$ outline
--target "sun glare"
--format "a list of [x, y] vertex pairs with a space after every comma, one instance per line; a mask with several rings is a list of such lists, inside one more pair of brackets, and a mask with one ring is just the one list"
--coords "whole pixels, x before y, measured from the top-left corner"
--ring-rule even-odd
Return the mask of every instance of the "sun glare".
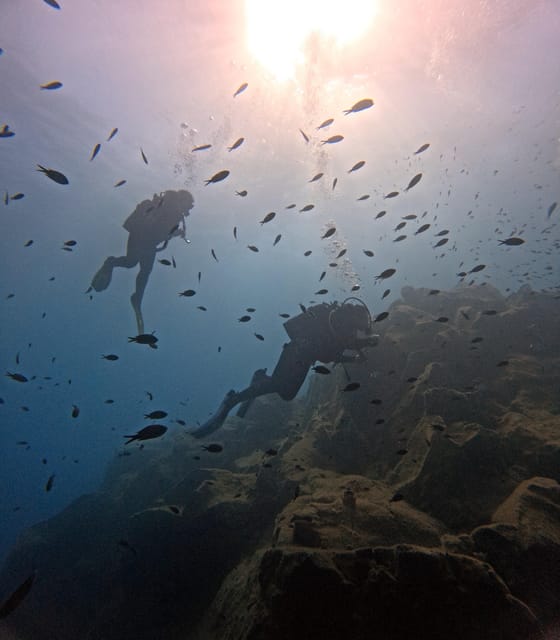
[[284, 80], [292, 77], [298, 65], [304, 62], [304, 43], [311, 34], [316, 32], [334, 40], [337, 45], [342, 46], [347, 45], [363, 34], [370, 27], [376, 12], [376, 0], [282, 0], [245, 0], [247, 39], [248, 48], [258, 61], [279, 79]]

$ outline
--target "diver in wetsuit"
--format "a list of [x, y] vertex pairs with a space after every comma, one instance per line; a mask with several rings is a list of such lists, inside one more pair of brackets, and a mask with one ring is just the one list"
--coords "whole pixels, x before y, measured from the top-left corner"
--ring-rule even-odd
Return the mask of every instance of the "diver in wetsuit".
[[143, 296], [154, 262], [156, 253], [165, 250], [171, 237], [180, 237], [185, 239], [185, 218], [193, 207], [194, 201], [189, 191], [184, 190], [176, 191], [170, 190], [154, 195], [152, 200], [143, 200], [122, 225], [129, 233], [126, 256], [108, 257], [93, 278], [88, 292], [92, 289], [98, 292], [105, 290], [111, 282], [113, 267], [131, 268], [138, 264], [140, 268], [136, 278], [135, 290], [131, 297], [131, 302], [135, 315], [139, 334], [144, 334], [144, 325], [141, 307]]
[[[373, 334], [371, 316], [367, 307], [362, 301], [356, 298], [349, 298], [341, 304], [335, 302], [330, 304], [324, 303], [308, 308], [302, 313], [285, 322], [284, 326], [291, 342], [284, 344], [281, 355], [271, 376], [266, 375], [266, 369], [258, 369], [253, 375], [250, 386], [240, 392], [228, 391], [217, 412], [202, 426], [190, 434], [198, 438], [204, 437], [214, 432], [222, 425], [231, 409], [239, 403], [243, 403], [236, 415], [243, 417], [254, 399], [259, 396], [271, 393], [278, 393], [283, 400], [291, 400], [296, 396], [304, 381], [309, 369], [316, 361], [340, 363], [366, 359], [361, 349], [374, 346], [378, 343], [378, 336]], [[360, 304], [352, 304], [352, 299]], [[358, 352], [352, 355], [347, 352]]]

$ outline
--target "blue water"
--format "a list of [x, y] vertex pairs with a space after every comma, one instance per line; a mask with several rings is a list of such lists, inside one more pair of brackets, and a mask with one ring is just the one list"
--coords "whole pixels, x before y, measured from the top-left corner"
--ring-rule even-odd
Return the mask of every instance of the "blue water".
[[[228, 389], [245, 387], [256, 368], [272, 368], [286, 338], [279, 313], [295, 314], [324, 286], [328, 300], [344, 300], [354, 284], [374, 314], [385, 310], [406, 284], [447, 290], [460, 282], [457, 273], [485, 263], [485, 269], [465, 279], [491, 283], [505, 292], [529, 283], [534, 289], [559, 289], [560, 210], [547, 217], [548, 206], [560, 199], [560, 91], [560, 6], [553, 1], [475, 4], [424, 2], [383, 3], [376, 23], [356, 45], [335, 55], [328, 43], [315, 43], [314, 62], [299, 69], [294, 79], [279, 83], [246, 50], [242, 3], [168, 1], [163, 8], [153, 3], [63, 2], [58, 12], [40, 0], [3, 3], [0, 36], [0, 127], [7, 123], [15, 136], [0, 138], [0, 190], [25, 197], [0, 206], [0, 360], [3, 370], [36, 377], [25, 384], [0, 377], [0, 560], [4, 558], [21, 530], [60, 511], [76, 497], [97, 490], [109, 461], [123, 449], [124, 436], [146, 425], [143, 414], [159, 408], [169, 412], [170, 437], [186, 429], [172, 420], [183, 419], [190, 428], [207, 419]], [[129, 300], [137, 270], [116, 270], [109, 290], [90, 296], [84, 292], [105, 257], [124, 253], [127, 235], [121, 225], [137, 203], [158, 191], [183, 188], [191, 190], [196, 204], [187, 222], [188, 245], [176, 238], [158, 258], [175, 258], [177, 269], [156, 263], [143, 301], [146, 330], [159, 336], [158, 351], [126, 341], [137, 332]], [[70, 185], [58, 185], [35, 170], [38, 163], [67, 174]], [[341, 112], [365, 96], [375, 99], [375, 107], [346, 117]], [[232, 173], [225, 181], [204, 187], [204, 181], [225, 167]], [[377, 285], [373, 278], [389, 266], [398, 269], [393, 279]], [[449, 228], [449, 244], [435, 250], [436, 233]], [[509, 236], [521, 236], [526, 242], [517, 248], [497, 244]], [[340, 144], [322, 146], [320, 141], [333, 134], [345, 135]], [[412, 212], [419, 216], [398, 233], [393, 228]], [[420, 171], [423, 180], [406, 194], [403, 187]], [[249, 306], [257, 309], [250, 323], [237, 322]], [[40, 90], [40, 84], [61, 80], [61, 90]], [[327, 266], [343, 247], [348, 252], [335, 268]], [[324, 132], [315, 129], [328, 116], [336, 122]], [[243, 135], [245, 143], [231, 154], [226, 148]], [[351, 175], [346, 171], [360, 159], [367, 165]], [[278, 213], [271, 223], [258, 224], [269, 210]], [[193, 146], [212, 143], [210, 151], [192, 153]], [[416, 237], [413, 232], [426, 221], [432, 228]], [[177, 296], [188, 287], [198, 292], [191, 299]], [[338, 229], [331, 239], [320, 239], [330, 225]], [[250, 83], [246, 92], [232, 98], [242, 81]], [[61, 249], [67, 240], [78, 242], [71, 253]], [[95, 143], [103, 144], [98, 157], [89, 161]], [[115, 363], [100, 358], [107, 352], [120, 355]], [[412, 153], [427, 141], [431, 147], [417, 156]], [[316, 206], [310, 213], [298, 212], [308, 202]], [[45, 492], [45, 483], [54, 474], [53, 490]], [[398, 198], [385, 200], [382, 195], [399, 190]], [[73, 404], [81, 409], [78, 418], [70, 417]], [[320, 171], [326, 175], [315, 183], [307, 182]], [[241, 188], [250, 192], [245, 199], [234, 194]], [[114, 126], [119, 134], [105, 142]], [[307, 144], [298, 129], [311, 136]]]

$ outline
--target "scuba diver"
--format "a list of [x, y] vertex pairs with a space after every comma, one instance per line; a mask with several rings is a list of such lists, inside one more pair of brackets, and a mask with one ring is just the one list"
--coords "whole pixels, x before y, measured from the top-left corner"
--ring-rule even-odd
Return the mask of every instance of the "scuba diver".
[[[362, 361], [366, 359], [361, 349], [377, 345], [379, 336], [373, 333], [371, 316], [366, 304], [357, 298], [348, 298], [341, 303], [335, 302], [330, 304], [324, 303], [305, 309], [302, 305], [302, 313], [286, 321], [284, 327], [291, 341], [284, 344], [282, 352], [271, 376], [266, 374], [266, 369], [260, 369], [254, 372], [250, 386], [239, 392], [231, 390], [227, 393], [218, 410], [205, 424], [190, 434], [197, 438], [205, 437], [220, 428], [232, 408], [240, 403], [243, 403], [236, 415], [243, 418], [255, 397], [276, 392], [283, 400], [292, 400], [301, 388], [309, 369], [316, 361], [340, 363]], [[350, 303], [356, 300], [359, 304]]]
[[131, 302], [136, 318], [138, 334], [144, 334], [144, 325], [141, 307], [143, 296], [154, 262], [156, 253], [165, 250], [171, 237], [180, 237], [189, 243], [185, 236], [185, 219], [195, 203], [190, 192], [185, 190], [175, 191], [169, 190], [156, 195], [150, 200], [143, 200], [122, 225], [129, 233], [126, 255], [118, 257], [109, 256], [94, 276], [87, 292], [93, 289], [98, 292], [105, 290], [111, 282], [113, 268], [118, 267], [131, 268], [138, 264], [140, 268], [136, 278], [135, 290], [131, 297]]

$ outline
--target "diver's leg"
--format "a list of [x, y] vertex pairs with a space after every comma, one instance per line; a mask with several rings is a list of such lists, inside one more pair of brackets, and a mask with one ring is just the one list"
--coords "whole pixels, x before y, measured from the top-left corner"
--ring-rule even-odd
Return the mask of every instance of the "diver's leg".
[[137, 324], [138, 334], [144, 334], [144, 325], [141, 306], [144, 293], [149, 277], [153, 267], [155, 256], [155, 251], [144, 255], [139, 259], [140, 268], [136, 278], [136, 283], [135, 290], [130, 299], [135, 315]]
[[284, 345], [282, 353], [272, 374], [270, 384], [272, 391], [278, 393], [282, 399], [289, 401], [295, 397], [303, 384], [310, 367], [314, 361], [296, 342], [291, 342]]
[[117, 267], [131, 268], [137, 264], [138, 260], [127, 255], [125, 256], [115, 257], [111, 256], [106, 259], [101, 267], [94, 276], [91, 282], [91, 287], [97, 292], [105, 290], [109, 285], [111, 281], [113, 269]]

